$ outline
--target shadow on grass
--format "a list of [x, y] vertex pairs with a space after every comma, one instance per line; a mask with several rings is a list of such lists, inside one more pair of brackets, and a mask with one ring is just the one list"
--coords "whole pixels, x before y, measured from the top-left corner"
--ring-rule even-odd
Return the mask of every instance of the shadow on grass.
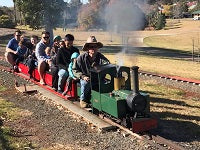
[[[200, 107], [198, 106], [193, 106], [189, 105], [182, 101], [178, 100], [173, 100], [162, 98], [151, 97], [150, 100], [152, 103], [161, 103], [170, 104], [182, 106], [193, 108], [197, 108], [200, 109]], [[199, 119], [200, 121], [200, 116]]]
[[[173, 141], [181, 142], [185, 142], [200, 141], [200, 127], [199, 125], [192, 122], [192, 121], [197, 120], [195, 121], [200, 121], [200, 116], [194, 116], [191, 114], [186, 115], [184, 114], [180, 114], [176, 113], [176, 110], [181, 110], [181, 108], [172, 107], [164, 106], [154, 106], [159, 109], [159, 108], [163, 109], [164, 108], [168, 110], [175, 110], [172, 112], [163, 111], [161, 112], [151, 112], [152, 116], [157, 116], [155, 117], [160, 118], [158, 128], [153, 131], [156, 133], [156, 134]], [[184, 106], [186, 107], [199, 109], [200, 107], [196, 106], [192, 106], [185, 103], [177, 100], [173, 100], [162, 98], [151, 97], [150, 100], [153, 103], [163, 103], [175, 105]], [[184, 120], [189, 120], [187, 121], [182, 121]], [[168, 118], [171, 118], [169, 121]]]
[[[192, 56], [191, 52], [181, 50], [167, 49], [163, 48], [149, 47], [127, 47], [119, 46], [115, 46], [111, 45], [113, 46], [105, 46], [99, 50], [101, 51], [99, 52], [106, 53], [116, 53], [123, 52], [129, 54], [137, 54], [147, 56], [151, 56], [163, 58], [170, 59], [191, 59], [192, 57]], [[83, 47], [79, 47], [80, 49]]]
[[7, 34], [9, 35], [4, 35], [0, 37], [0, 42], [1, 44], [7, 42], [12, 38], [13, 38], [13, 34]]
[[[173, 120], [168, 120], [160, 119], [158, 122], [158, 128], [153, 130], [155, 134], [170, 140], [177, 142], [187, 142], [200, 141], [200, 126], [191, 122], [187, 121]], [[165, 114], [167, 112], [163, 112], [161, 113], [156, 113], [159, 115]], [[171, 113], [170, 115], [172, 115]]]

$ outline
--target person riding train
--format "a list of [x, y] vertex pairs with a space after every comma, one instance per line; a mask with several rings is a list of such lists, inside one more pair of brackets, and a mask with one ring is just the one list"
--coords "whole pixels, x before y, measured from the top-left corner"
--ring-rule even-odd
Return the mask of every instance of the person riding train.
[[40, 78], [40, 84], [44, 85], [45, 84], [44, 77], [45, 72], [49, 67], [49, 65], [51, 61], [52, 60], [48, 58], [45, 52], [45, 50], [47, 47], [51, 47], [50, 38], [50, 33], [46, 31], [43, 31], [41, 36], [41, 40], [36, 46], [36, 52], [35, 52], [38, 62], [38, 70]]
[[18, 57], [17, 52], [18, 44], [21, 39], [22, 41], [22, 32], [20, 30], [16, 30], [14, 34], [14, 36], [8, 43], [6, 47], [5, 57], [7, 62], [11, 64], [13, 68], [17, 67], [15, 62]]
[[65, 46], [61, 48], [60, 49], [57, 54], [56, 61], [59, 68], [58, 75], [59, 76], [58, 81], [58, 91], [59, 93], [63, 93], [64, 91], [64, 86], [67, 79], [69, 75], [68, 71], [68, 67], [71, 61], [71, 55], [75, 52], [80, 53], [78, 49], [77, 48], [73, 46], [74, 36], [70, 34], [68, 34], [65, 36], [64, 43], [65, 41]]
[[80, 54], [76, 52], [74, 52], [71, 57], [71, 63], [70, 63], [68, 68], [69, 76], [67, 80], [67, 85], [66, 90], [61, 94], [65, 96], [67, 93], [67, 92], [71, 90], [72, 82], [72, 80], [74, 80], [78, 82], [80, 78], [81, 73], [76, 69], [76, 64], [77, 58]]
[[93, 85], [97, 84], [98, 80], [92, 80], [90, 85], [90, 69], [93, 67], [100, 65], [109, 64], [110, 62], [104, 55], [99, 52], [98, 53], [98, 49], [103, 47], [103, 45], [101, 42], [97, 42], [95, 36], [92, 36], [88, 37], [87, 41], [84, 45], [82, 49], [85, 52], [77, 58], [76, 65], [76, 69], [81, 73], [80, 76], [81, 93], [80, 98], [80, 106], [83, 108], [87, 107], [90, 99], [91, 97], [91, 83], [93, 87]]

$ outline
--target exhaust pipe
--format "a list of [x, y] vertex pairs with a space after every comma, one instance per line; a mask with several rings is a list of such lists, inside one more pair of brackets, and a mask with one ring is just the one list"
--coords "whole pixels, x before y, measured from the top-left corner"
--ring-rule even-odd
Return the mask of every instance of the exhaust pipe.
[[132, 73], [133, 87], [133, 92], [138, 94], [139, 92], [139, 84], [138, 75], [138, 71], [139, 67], [137, 66], [133, 66], [131, 67]]

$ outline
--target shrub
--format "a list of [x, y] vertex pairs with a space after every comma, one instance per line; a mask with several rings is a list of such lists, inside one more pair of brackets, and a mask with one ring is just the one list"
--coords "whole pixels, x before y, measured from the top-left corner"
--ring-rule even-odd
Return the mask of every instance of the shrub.
[[8, 15], [1, 15], [0, 18], [0, 27], [3, 28], [14, 28], [15, 26], [15, 25]]

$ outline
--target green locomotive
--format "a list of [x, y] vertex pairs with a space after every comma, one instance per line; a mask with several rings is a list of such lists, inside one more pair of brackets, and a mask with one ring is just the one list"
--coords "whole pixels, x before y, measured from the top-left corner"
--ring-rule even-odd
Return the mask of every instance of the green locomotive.
[[[109, 116], [121, 120], [121, 124], [122, 124], [129, 128], [131, 127], [134, 132], [140, 132], [148, 130], [157, 127], [157, 120], [150, 117], [150, 106], [149, 95], [146, 93], [139, 92], [138, 69], [140, 68], [136, 66], [131, 67], [119, 66], [114, 65], [110, 64], [108, 65], [98, 66], [91, 69], [91, 77], [90, 81], [93, 81], [92, 77], [97, 76], [98, 78], [98, 85], [92, 87], [91, 98], [90, 102], [93, 110], [97, 110], [101, 113], [107, 114]], [[80, 88], [78, 88], [78, 93], [80, 96]], [[131, 78], [132, 80], [132, 87], [132, 91], [131, 88]]]

